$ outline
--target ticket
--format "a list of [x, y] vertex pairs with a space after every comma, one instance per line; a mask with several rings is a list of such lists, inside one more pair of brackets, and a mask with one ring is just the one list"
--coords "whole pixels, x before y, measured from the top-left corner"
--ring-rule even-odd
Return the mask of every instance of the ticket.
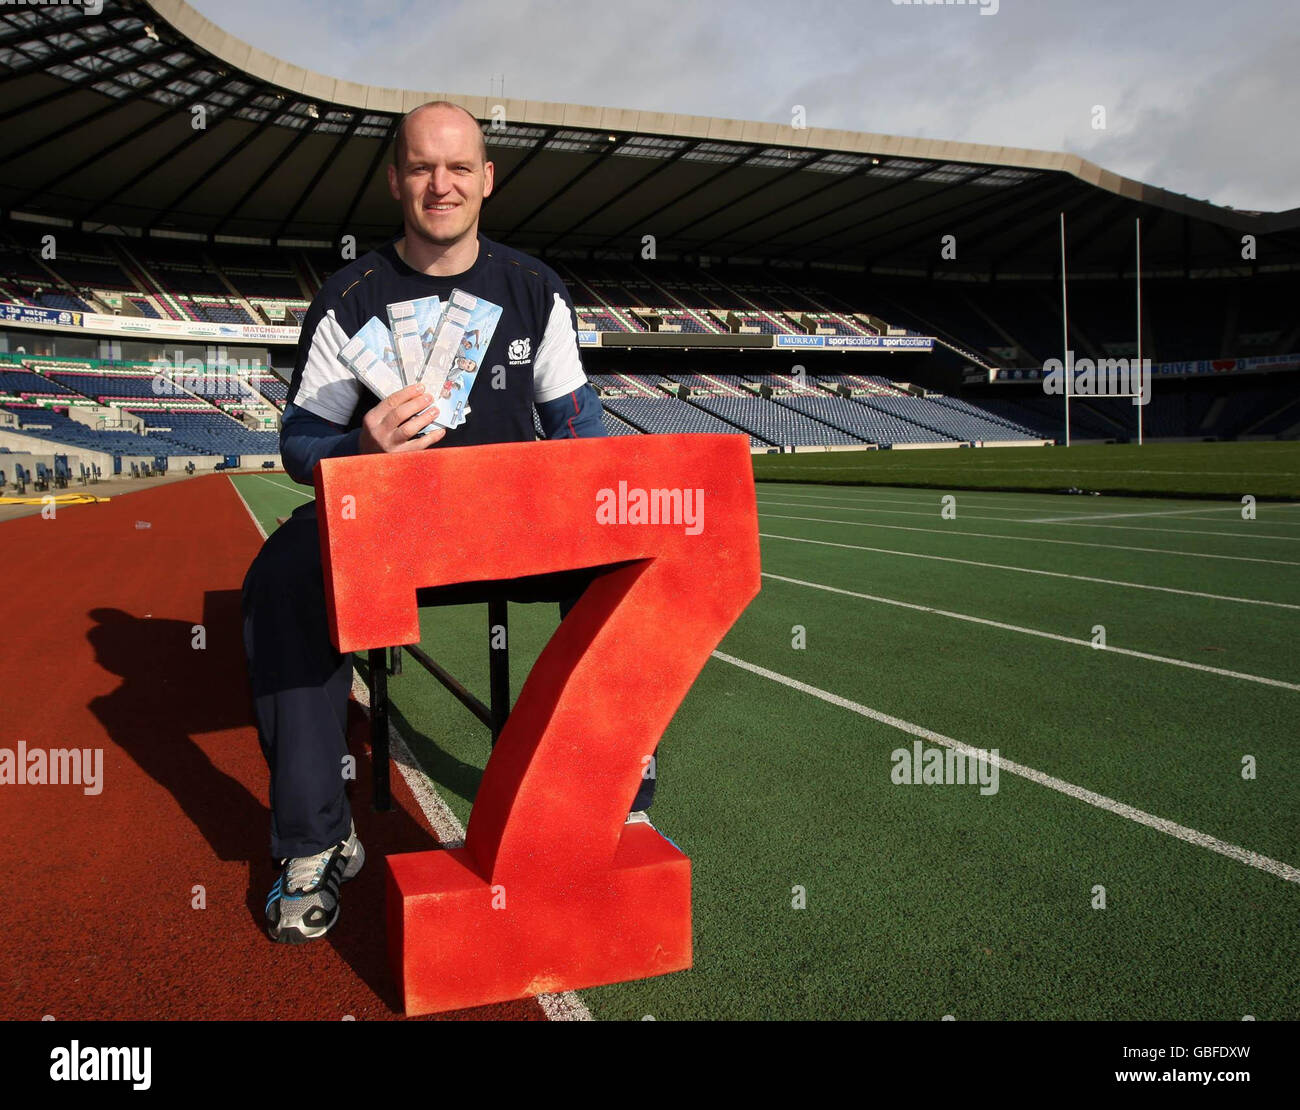
[[378, 317], [371, 317], [339, 351], [339, 358], [365, 386], [382, 399], [403, 388], [404, 383], [390, 333]]
[[[371, 317], [352, 339], [340, 349], [338, 358], [371, 392], [381, 399], [385, 399], [406, 386], [400, 375], [390, 333], [377, 317]], [[440, 406], [436, 402], [423, 411], [434, 417], [438, 416]], [[434, 425], [430, 424], [423, 431]]]
[[435, 331], [432, 344], [418, 378], [432, 395], [437, 399], [452, 368], [452, 362], [460, 347], [470, 315], [464, 308], [455, 304], [455, 291], [453, 296], [445, 308]]
[[406, 301], [391, 303], [386, 307], [403, 384], [412, 384], [420, 379], [422, 369], [433, 344], [435, 332], [441, 316], [441, 297], [433, 296]]
[[[449, 332], [456, 337], [456, 346], [450, 352], [437, 346], [430, 359], [449, 356], [445, 372], [436, 390], [429, 387], [441, 411], [435, 423], [448, 428], [456, 427], [463, 423], [469, 412], [468, 399], [502, 313], [501, 307], [460, 289], [454, 289], [444, 312], [444, 323], [449, 318], [454, 322]], [[437, 338], [442, 341], [442, 327]], [[426, 361], [426, 376], [430, 367]], [[425, 377], [427, 387], [430, 379]]]

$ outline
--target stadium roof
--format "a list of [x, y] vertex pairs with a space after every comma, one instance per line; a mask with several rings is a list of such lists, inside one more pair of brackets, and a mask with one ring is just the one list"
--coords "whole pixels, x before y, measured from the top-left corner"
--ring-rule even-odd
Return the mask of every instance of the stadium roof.
[[[506, 99], [497, 108], [492, 98], [366, 86], [325, 76], [272, 57], [219, 29], [181, 0], [105, 0], [98, 16], [73, 6], [0, 6], [0, 117], [6, 178], [0, 190], [3, 215], [57, 218], [93, 230], [108, 227], [236, 241], [333, 244], [350, 232], [363, 245], [394, 233], [399, 219], [382, 171], [401, 114], [430, 99], [454, 99], [484, 121], [498, 184], [482, 216], [485, 233], [536, 254], [639, 257], [643, 235], [655, 235], [658, 258], [746, 259], [924, 272], [938, 267], [940, 236], [957, 236], [957, 259], [945, 269], [981, 273], [1051, 273], [1058, 266], [1058, 213], [1067, 213], [1072, 271], [1123, 272], [1132, 266], [1135, 216], [1142, 216], [1145, 267], [1186, 273], [1241, 268], [1242, 234], [1258, 236], [1259, 265], [1300, 265], [1300, 212], [1251, 213], [1220, 207], [1121, 177], [1070, 154], [611, 108]], [[207, 126], [192, 126], [201, 108]]]

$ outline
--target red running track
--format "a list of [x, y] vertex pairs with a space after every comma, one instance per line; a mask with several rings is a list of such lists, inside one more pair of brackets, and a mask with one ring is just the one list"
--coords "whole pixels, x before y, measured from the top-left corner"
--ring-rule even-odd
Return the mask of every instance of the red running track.
[[[88, 796], [79, 785], [0, 785], [0, 932], [5, 950], [0, 985], [0, 1019], [117, 1019], [383, 1019], [401, 1017], [385, 954], [383, 855], [429, 848], [437, 839], [399, 773], [393, 774], [393, 811], [372, 813], [364, 712], [354, 704], [350, 734], [359, 774], [351, 788], [355, 822], [369, 858], [361, 874], [343, 888], [341, 921], [324, 940], [297, 946], [271, 944], [263, 930], [263, 905], [274, 875], [269, 856], [268, 776], [254, 727], [241, 639], [239, 586], [262, 540], [228, 478], [213, 475], [114, 498], [110, 503], [63, 507], [51, 521], [32, 515], [0, 524], [4, 588], [0, 603], [0, 748], [102, 748], [102, 793]], [[539, 1004], [531, 1000], [446, 1016], [475, 1019], [545, 1019]], [[196, 623], [205, 626], [206, 650], [192, 648]], [[196, 885], [203, 887], [207, 908], [194, 909]]]

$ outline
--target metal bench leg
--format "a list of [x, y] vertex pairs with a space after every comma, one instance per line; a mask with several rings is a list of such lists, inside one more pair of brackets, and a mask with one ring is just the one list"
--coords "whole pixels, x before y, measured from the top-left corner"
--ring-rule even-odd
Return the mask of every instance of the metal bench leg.
[[488, 607], [489, 636], [491, 743], [495, 744], [503, 729], [510, 711], [510, 682], [508, 648], [508, 613], [506, 600], [489, 600]]
[[373, 808], [377, 811], [391, 810], [389, 742], [389, 709], [387, 683], [387, 650], [380, 648], [368, 651], [370, 682], [373, 797]]

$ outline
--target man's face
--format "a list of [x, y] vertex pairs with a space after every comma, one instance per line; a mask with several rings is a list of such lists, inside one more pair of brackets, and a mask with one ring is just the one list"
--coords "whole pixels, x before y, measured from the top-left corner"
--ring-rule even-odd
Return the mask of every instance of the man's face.
[[476, 236], [482, 200], [492, 193], [494, 165], [481, 159], [477, 124], [458, 111], [428, 108], [407, 121], [402, 166], [388, 166], [390, 193], [402, 206], [406, 231], [443, 248]]

